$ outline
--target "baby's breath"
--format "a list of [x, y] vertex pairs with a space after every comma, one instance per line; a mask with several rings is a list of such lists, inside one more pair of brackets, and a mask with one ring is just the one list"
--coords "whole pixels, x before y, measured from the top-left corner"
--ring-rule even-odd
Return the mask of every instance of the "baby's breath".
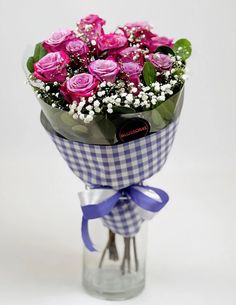
[[[180, 89], [183, 85], [187, 77], [185, 65], [181, 60], [179, 56], [174, 56], [170, 55], [172, 66], [171, 70], [160, 72], [156, 71], [157, 80], [148, 86], [145, 85], [141, 74], [139, 85], [122, 79], [117, 79], [114, 83], [103, 81], [98, 85], [96, 92], [92, 96], [79, 98], [79, 101], [73, 101], [70, 103], [65, 102], [64, 98], [60, 92], [59, 89], [61, 85], [57, 82], [51, 83], [45, 83], [30, 76], [29, 81], [36, 90], [37, 97], [44, 100], [54, 108], [57, 108], [67, 110], [71, 117], [76, 120], [81, 120], [85, 123], [89, 123], [93, 120], [95, 115], [102, 114], [110, 115], [116, 113], [117, 107], [121, 110], [122, 107], [128, 109], [139, 112], [152, 109], [165, 101]], [[72, 71], [68, 70], [68, 80], [71, 75]], [[138, 52], [134, 55], [138, 60]], [[82, 71], [79, 70], [72, 73], [79, 73]], [[130, 39], [133, 39], [131, 34]]]

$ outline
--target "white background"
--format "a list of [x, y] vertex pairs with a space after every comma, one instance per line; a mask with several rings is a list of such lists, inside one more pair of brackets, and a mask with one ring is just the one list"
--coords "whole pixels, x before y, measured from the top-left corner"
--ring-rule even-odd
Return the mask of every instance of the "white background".
[[190, 78], [187, 84], [185, 102], [180, 124], [172, 151], [163, 170], [149, 181], [151, 185], [166, 189], [171, 197], [170, 204], [150, 223], [147, 265], [147, 283], [145, 291], [137, 298], [127, 301], [126, 304], [193, 305], [232, 305], [236, 303], [236, 285], [235, 206], [236, 172], [235, 155], [236, 151], [235, 134], [236, 99], [235, 94], [236, 64], [236, 34], [235, 17], [236, 5], [234, 0], [205, 0], [191, 1], [187, 0], [169, 1], [146, 0], [142, 1], [115, 0], [25, 1], [0, 0], [0, 32], [1, 36], [0, 61], [0, 98], [1, 104], [0, 127], [1, 136], [0, 163], [0, 305], [46, 305], [111, 304], [108, 302], [94, 299], [86, 294], [81, 286], [82, 246], [80, 235], [81, 214], [77, 199], [77, 193], [84, 185], [72, 174], [39, 123], [40, 108], [30, 88], [25, 85], [21, 64], [25, 47], [44, 39], [55, 29], [73, 26], [82, 17], [90, 13], [97, 13], [107, 20], [109, 31], [129, 21], [146, 20], [152, 24], [158, 34], [176, 38], [188, 37], [193, 43], [193, 55], [189, 62]]

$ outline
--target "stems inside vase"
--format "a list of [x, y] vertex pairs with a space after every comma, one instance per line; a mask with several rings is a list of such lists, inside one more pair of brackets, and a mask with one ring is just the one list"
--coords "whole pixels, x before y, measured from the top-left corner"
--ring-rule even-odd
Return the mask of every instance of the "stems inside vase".
[[109, 229], [108, 234], [109, 234], [108, 241], [105, 248], [104, 249], [102, 253], [102, 255], [99, 264], [99, 268], [101, 268], [105, 257], [106, 252], [108, 251], [109, 253], [109, 259], [115, 261], [116, 261], [120, 258], [119, 257], [116, 245], [116, 239], [115, 233], [114, 233], [110, 230]]
[[[120, 268], [123, 276], [126, 272], [131, 273], [131, 248], [133, 245], [134, 263], [135, 267], [135, 271], [138, 272], [139, 268], [138, 256], [137, 253], [136, 238], [134, 237], [124, 237], [124, 249], [122, 261]], [[117, 248], [116, 243], [116, 234], [109, 230], [108, 233], [109, 234], [107, 243], [102, 253], [102, 255], [99, 264], [99, 268], [101, 268], [104, 261], [105, 256], [108, 250], [109, 258], [110, 260], [114, 261], [118, 261], [119, 257]]]

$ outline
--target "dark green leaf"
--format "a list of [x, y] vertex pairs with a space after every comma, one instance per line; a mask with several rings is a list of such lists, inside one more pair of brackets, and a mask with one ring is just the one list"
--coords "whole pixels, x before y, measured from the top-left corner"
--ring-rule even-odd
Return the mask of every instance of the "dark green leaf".
[[43, 47], [41, 42], [36, 44], [33, 57], [34, 57], [35, 62], [39, 61], [39, 60], [47, 54], [47, 52]]
[[36, 59], [34, 60], [38, 60], [40, 53], [41, 43], [37, 43], [35, 46], [33, 57]]
[[168, 54], [175, 56], [175, 54], [174, 50], [166, 46], [160, 46], [160, 48], [159, 46], [155, 52], [158, 52], [166, 55], [170, 55]]
[[116, 129], [115, 125], [108, 119], [106, 117], [105, 119], [98, 122], [97, 123], [98, 128], [99, 128], [103, 135], [106, 140], [111, 144], [113, 144], [115, 139]]
[[184, 60], [188, 59], [191, 55], [192, 51], [192, 47], [190, 41], [186, 39], [182, 38], [184, 39], [179, 39], [179, 40], [175, 42], [174, 46], [174, 50], [176, 54], [182, 58], [182, 60]]
[[125, 114], [130, 113], [135, 113], [135, 110], [131, 108], [119, 106], [113, 106], [113, 113], [118, 113], [123, 114], [121, 113]]
[[37, 43], [34, 50], [34, 55], [28, 58], [28, 59], [26, 64], [29, 71], [29, 72], [33, 73], [34, 71], [34, 63], [38, 62], [39, 60], [47, 54], [47, 52], [43, 47], [41, 42], [39, 43]]
[[108, 51], [103, 51], [99, 56], [99, 58], [106, 58], [108, 53]]
[[30, 73], [33, 73], [34, 71], [34, 59], [31, 55], [31, 57], [29, 57], [26, 64], [28, 69]]
[[43, 45], [40, 49], [39, 59], [40, 59], [46, 55], [47, 53], [47, 52], [43, 47]]
[[156, 74], [156, 70], [154, 66], [151, 62], [145, 62], [144, 66], [143, 73], [144, 80], [147, 86], [149, 86], [153, 83], [156, 82], [157, 77]]

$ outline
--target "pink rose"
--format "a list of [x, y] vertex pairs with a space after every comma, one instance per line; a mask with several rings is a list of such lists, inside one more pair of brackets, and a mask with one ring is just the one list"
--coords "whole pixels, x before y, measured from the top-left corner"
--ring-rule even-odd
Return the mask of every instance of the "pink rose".
[[69, 30], [65, 29], [67, 30], [63, 30], [55, 32], [46, 40], [43, 42], [43, 46], [48, 52], [65, 51], [65, 46], [68, 42], [69, 41], [75, 38], [75, 34], [73, 31]]
[[158, 37], [154, 40], [156, 41], [155, 45], [156, 49], [161, 46], [166, 46], [172, 48], [173, 48], [173, 39], [170, 39], [166, 37]]
[[119, 70], [120, 70], [118, 65], [115, 61], [111, 60], [96, 60], [92, 62], [91, 62], [88, 68], [90, 73], [99, 79], [103, 81], [112, 82], [112, 83], [115, 82], [116, 76], [119, 72]]
[[140, 81], [140, 76], [143, 69], [143, 68], [140, 64], [133, 62], [126, 62], [121, 64], [121, 70], [124, 76], [124, 78], [131, 82], [132, 82], [137, 86], [139, 85]]
[[61, 93], [68, 102], [71, 103], [74, 101], [80, 102], [81, 97], [89, 97], [93, 95], [96, 91], [99, 82], [93, 75], [86, 73], [82, 73], [74, 76], [66, 81], [61, 88]]
[[158, 35], [154, 34], [151, 32], [146, 32], [145, 34], [145, 38], [142, 39], [142, 43], [148, 48], [150, 52], [155, 52], [158, 47], [163, 46], [167, 46], [171, 48], [173, 47], [173, 39], [170, 39], [166, 37], [159, 37]]
[[156, 40], [158, 36], [158, 35], [151, 32], [152, 27], [146, 22], [137, 22], [135, 23], [128, 23], [123, 27], [120, 28], [124, 33], [127, 38], [132, 42], [130, 43], [139, 43], [140, 47], [145, 46], [152, 52], [156, 50]]
[[128, 23], [126, 24], [122, 27], [119, 28], [124, 32], [127, 37], [129, 37], [131, 32], [135, 34], [135, 32], [140, 31], [146, 30], [150, 31], [152, 27], [148, 23], [144, 21], [141, 21], [139, 22]]
[[123, 49], [118, 53], [119, 57], [119, 61], [123, 63], [126, 62], [136, 62], [143, 66], [144, 62], [144, 56], [142, 52], [136, 47], [129, 47], [124, 49]]
[[158, 45], [158, 41], [159, 37], [158, 35], [153, 33], [150, 31], [143, 31], [141, 36], [140, 34], [141, 40], [141, 44], [145, 46], [149, 49], [150, 52], [152, 52], [156, 51]]
[[36, 63], [34, 65], [34, 71], [33, 75], [37, 78], [45, 82], [52, 82], [56, 81], [60, 83], [61, 83], [66, 79], [67, 73], [66, 66], [70, 61], [70, 59], [68, 55], [62, 51], [58, 52], [54, 52], [50, 53], [47, 54]]
[[88, 46], [81, 40], [77, 38], [74, 39], [70, 41], [66, 44], [66, 50], [69, 54], [79, 56], [86, 56], [86, 55], [89, 51]]
[[127, 44], [127, 39], [124, 35], [120, 34], [113, 33], [109, 34], [105, 34], [99, 37], [98, 36], [97, 43], [98, 49], [101, 51], [110, 50], [119, 49], [126, 46]]
[[170, 70], [172, 67], [172, 63], [171, 58], [167, 55], [159, 53], [154, 53], [156, 54], [151, 53], [153, 54], [149, 54], [148, 59], [157, 69], [161, 72], [165, 70]]
[[93, 14], [91, 14], [89, 15], [83, 19], [82, 18], [78, 24], [77, 22], [77, 29], [79, 34], [81, 34], [91, 41], [92, 40], [96, 40], [98, 36], [102, 35], [104, 34], [103, 25], [105, 24], [105, 20], [104, 20], [98, 16]]
[[98, 24], [105, 25], [106, 21], [99, 17], [99, 16], [95, 14], [91, 14], [85, 17], [86, 18], [81, 19], [81, 22], [88, 24]]
[[[151, 32], [151, 28], [148, 24], [144, 22], [145, 23], [140, 23], [128, 24], [123, 28], [119, 28], [121, 29], [132, 44], [136, 44], [138, 43], [142, 48], [143, 46], [148, 48], [150, 52], [154, 52], [157, 48], [158, 42], [157, 44], [158, 35]], [[132, 28], [131, 25], [135, 25]]]

